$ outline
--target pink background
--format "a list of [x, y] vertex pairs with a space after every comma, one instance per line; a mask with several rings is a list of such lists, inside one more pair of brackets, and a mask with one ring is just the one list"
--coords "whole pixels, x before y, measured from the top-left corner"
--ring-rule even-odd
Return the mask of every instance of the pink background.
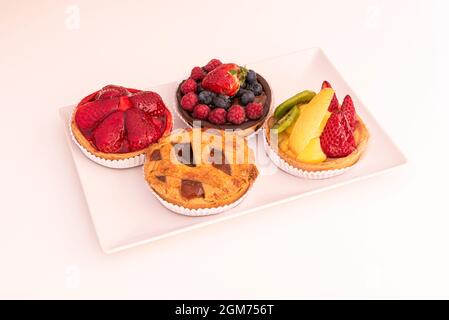
[[[447, 1], [244, 1], [227, 1], [226, 7], [214, 1], [74, 1], [1, 1], [0, 5], [0, 94], [2, 121], [0, 228], [0, 298], [449, 298], [449, 229], [446, 161], [449, 157], [447, 146], [449, 114], [446, 95], [448, 43]], [[142, 88], [179, 79], [193, 66], [217, 57], [227, 61], [253, 61], [315, 46], [322, 47], [347, 81], [409, 158], [409, 164], [398, 171], [247, 216], [113, 255], [107, 256], [100, 250], [58, 116], [58, 107], [75, 103], [88, 93], [108, 83]]]

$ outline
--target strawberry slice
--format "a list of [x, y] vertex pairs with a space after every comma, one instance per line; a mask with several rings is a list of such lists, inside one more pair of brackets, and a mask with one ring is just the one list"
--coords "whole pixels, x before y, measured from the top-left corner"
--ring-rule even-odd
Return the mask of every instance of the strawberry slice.
[[96, 100], [101, 100], [130, 95], [129, 94], [129, 91], [125, 88], [121, 86], [112, 85], [108, 85], [104, 87], [97, 93], [96, 98]]
[[237, 64], [230, 63], [228, 64], [223, 64], [217, 67], [206, 75], [202, 81], [202, 87], [205, 89], [221, 95], [233, 96], [237, 93], [240, 88], [240, 85], [244, 83], [246, 78], [247, 73], [247, 69], [243, 67], [238, 66]]
[[344, 99], [341, 108], [341, 110], [346, 118], [353, 133], [357, 121], [356, 117], [356, 113], [353, 101], [351, 97], [352, 96], [347, 95]]
[[[328, 110], [329, 112], [333, 112], [340, 109], [340, 106], [337, 98], [335, 94], [334, 95], [329, 106]], [[324, 89], [328, 88], [332, 88], [331, 84], [327, 81], [323, 81], [322, 86], [321, 88]]]
[[162, 132], [158, 130], [151, 120], [144, 111], [136, 108], [130, 108], [126, 113], [126, 123], [127, 135], [129, 143], [129, 147], [131, 151], [141, 150], [148, 147], [151, 144], [155, 142], [162, 136]]
[[125, 131], [125, 120], [124, 113], [120, 111], [110, 114], [95, 130], [93, 136], [94, 141], [96, 146], [99, 151], [107, 153], [117, 153], [121, 152], [122, 148], [124, 135]]
[[325, 81], [327, 80], [323, 81], [321, 89], [330, 88], [332, 88], [331, 84], [327, 81]]
[[143, 91], [134, 94], [128, 98], [133, 106], [133, 107], [137, 108], [147, 113], [152, 116], [159, 116], [165, 113], [166, 107], [160, 95], [154, 92], [148, 91]]
[[79, 106], [75, 116], [75, 121], [82, 133], [89, 137], [93, 129], [104, 119], [113, 112], [118, 110], [119, 104], [119, 98], [114, 98], [112, 99], [95, 101], [89, 102]]
[[344, 157], [350, 154], [355, 150], [356, 146], [354, 137], [353, 132], [347, 119], [342, 111], [338, 110], [333, 112], [327, 122], [323, 132], [320, 137], [320, 143], [323, 151], [328, 157], [335, 158], [339, 158]]

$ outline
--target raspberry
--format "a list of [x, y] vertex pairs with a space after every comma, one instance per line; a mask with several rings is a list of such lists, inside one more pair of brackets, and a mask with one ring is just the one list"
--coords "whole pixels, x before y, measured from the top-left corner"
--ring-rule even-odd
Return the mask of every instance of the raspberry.
[[217, 67], [221, 65], [223, 63], [219, 60], [217, 59], [213, 59], [209, 61], [209, 63], [203, 68], [208, 72], [209, 72], [213, 70]]
[[233, 105], [228, 111], [227, 115], [227, 119], [230, 123], [238, 125], [239, 124], [243, 123], [245, 120], [245, 111], [243, 107], [239, 105]]
[[198, 81], [203, 79], [206, 74], [202, 68], [197, 66], [198, 67], [194, 67], [191, 72], [191, 76], [190, 76], [193, 80]]
[[218, 124], [224, 124], [226, 121], [226, 110], [222, 108], [216, 108], [209, 113], [208, 119], [211, 123]]
[[258, 103], [251, 103], [246, 106], [246, 115], [249, 119], [254, 120], [259, 119], [263, 114], [263, 108], [262, 104]]
[[204, 104], [199, 104], [195, 106], [193, 110], [193, 117], [200, 120], [204, 120], [208, 118], [210, 110], [209, 106], [208, 106]]
[[181, 88], [181, 92], [184, 94], [186, 94], [190, 92], [195, 92], [197, 87], [197, 86], [196, 82], [192, 79], [189, 78], [182, 83]]
[[193, 92], [190, 92], [188, 93], [182, 97], [181, 101], [181, 105], [184, 110], [188, 111], [192, 111], [196, 104], [197, 106], [198, 102], [198, 98], [197, 95]]

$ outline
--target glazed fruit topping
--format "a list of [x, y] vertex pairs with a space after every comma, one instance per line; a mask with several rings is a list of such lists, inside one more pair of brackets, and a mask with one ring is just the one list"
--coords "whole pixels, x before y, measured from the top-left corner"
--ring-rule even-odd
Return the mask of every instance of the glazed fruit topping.
[[253, 120], [258, 119], [262, 116], [263, 112], [263, 106], [259, 103], [251, 103], [247, 105], [246, 110], [246, 114], [248, 118]]
[[186, 94], [190, 92], [196, 92], [197, 87], [197, 83], [192, 79], [187, 79], [187, 80], [183, 82], [181, 86], [181, 90], [183, 94]]
[[[340, 107], [339, 102], [336, 96], [336, 94], [334, 94], [334, 95], [328, 109], [329, 112], [333, 112], [339, 109]], [[322, 85], [322, 89], [331, 88], [332, 90], [332, 88], [331, 84], [327, 81], [324, 81]]]
[[246, 68], [241, 67], [236, 64], [232, 63], [224, 64], [217, 67], [207, 74], [202, 81], [202, 87], [205, 89], [221, 95], [233, 96], [237, 93], [240, 88], [240, 86], [245, 80], [247, 71]]
[[227, 118], [228, 122], [232, 123], [237, 125], [243, 123], [245, 120], [245, 110], [242, 106], [238, 105], [233, 105], [229, 110], [227, 114]]
[[98, 149], [103, 152], [110, 153], [117, 153], [121, 151], [123, 144], [124, 140], [125, 128], [125, 117], [123, 112], [118, 111], [109, 115], [104, 121], [99, 124], [94, 133], [94, 140], [96, 144]]
[[356, 119], [356, 113], [355, 109], [354, 104], [351, 97], [348, 94], [344, 99], [341, 108], [341, 110], [345, 116], [351, 128], [352, 131], [353, 129], [354, 131], [357, 120]]
[[193, 111], [193, 109], [198, 102], [198, 97], [194, 92], [190, 92], [188, 93], [182, 97], [181, 101], [181, 105], [183, 109], [189, 111]]
[[[228, 63], [224, 64], [217, 59], [213, 59], [204, 67], [195, 67], [191, 70], [190, 77], [181, 83], [180, 88], [181, 95], [180, 104], [183, 109], [191, 114], [194, 119], [203, 120], [208, 120], [212, 123], [217, 124], [229, 124], [238, 125], [248, 120], [257, 120], [263, 116], [263, 104], [266, 98], [263, 94], [263, 87], [258, 81], [257, 74], [254, 70], [250, 70], [233, 63]], [[252, 106], [248, 110], [247, 106], [255, 102], [259, 103], [256, 107]], [[230, 109], [235, 105], [239, 106], [232, 111]], [[213, 111], [218, 108], [220, 111]]]
[[194, 67], [191, 72], [190, 78], [196, 81], [199, 81], [203, 79], [206, 74], [206, 73], [202, 68], [197, 66], [198, 67]]
[[143, 91], [137, 93], [133, 95], [129, 98], [131, 102], [134, 107], [140, 109], [145, 112], [150, 114], [150, 116], [159, 116], [165, 113], [167, 109], [160, 95], [154, 92], [148, 91]]
[[205, 71], [209, 72], [213, 70], [222, 64], [222, 62], [218, 59], [212, 59], [212, 60], [208, 62], [208, 63], [204, 68]]
[[221, 108], [216, 108], [209, 113], [209, 115], [208, 119], [211, 123], [220, 125], [226, 123], [227, 113], [225, 109]]
[[128, 90], [125, 88], [120, 86], [112, 85], [107, 85], [98, 92], [96, 98], [98, 100], [108, 99], [116, 97], [126, 96], [130, 94]]
[[351, 128], [347, 119], [342, 111], [338, 110], [333, 112], [328, 120], [323, 132], [320, 137], [320, 141], [323, 152], [329, 157], [334, 158], [338, 158], [347, 156], [355, 150], [356, 146], [354, 136]]
[[108, 100], [93, 101], [82, 105], [77, 110], [75, 118], [77, 124], [80, 130], [89, 138], [93, 129], [111, 113], [118, 110], [119, 106], [119, 98], [113, 98]]
[[97, 150], [107, 153], [127, 153], [142, 150], [158, 140], [165, 132], [171, 130], [171, 115], [162, 100], [160, 96], [156, 93], [148, 91], [139, 91], [117, 86], [110, 85], [82, 100], [77, 109], [75, 116], [75, 121], [82, 134], [86, 137]]
[[210, 111], [210, 107], [207, 105], [203, 104], [199, 104], [195, 106], [193, 112], [193, 117], [200, 120], [205, 120], [208, 118]]
[[162, 133], [154, 124], [151, 118], [145, 112], [141, 110], [136, 108], [132, 108], [127, 111], [126, 116], [126, 125], [130, 150], [133, 151], [141, 150], [145, 148], [151, 144], [157, 141], [161, 137]]

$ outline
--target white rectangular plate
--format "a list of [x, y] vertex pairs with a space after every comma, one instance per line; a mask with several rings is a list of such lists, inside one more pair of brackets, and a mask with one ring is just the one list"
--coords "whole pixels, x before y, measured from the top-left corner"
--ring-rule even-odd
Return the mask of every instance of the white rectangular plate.
[[[273, 107], [302, 89], [318, 90], [325, 79], [331, 82], [341, 100], [346, 93], [352, 96], [358, 113], [365, 122], [370, 132], [371, 138], [367, 150], [360, 161], [349, 171], [341, 176], [325, 180], [316, 181], [299, 179], [281, 171], [274, 167], [264, 152], [261, 134], [250, 139], [250, 143], [257, 155], [257, 163], [261, 173], [247, 198], [237, 207], [227, 212], [214, 216], [194, 218], [181, 216], [165, 209], [148, 190], [141, 167], [123, 170], [104, 168], [85, 157], [71, 139], [68, 125], [72, 107], [60, 108], [60, 115], [65, 125], [67, 138], [81, 182], [101, 247], [107, 254], [167, 237], [196, 228], [248, 213], [330, 188], [374, 175], [406, 163], [405, 158], [339, 74], [320, 49], [309, 49], [285, 56], [278, 57], [246, 65], [266, 78], [273, 91]], [[178, 81], [148, 89], [158, 92], [170, 108], [175, 107], [175, 93]], [[179, 119], [175, 119], [175, 127], [183, 126]], [[267, 192], [267, 186], [276, 186]]]

